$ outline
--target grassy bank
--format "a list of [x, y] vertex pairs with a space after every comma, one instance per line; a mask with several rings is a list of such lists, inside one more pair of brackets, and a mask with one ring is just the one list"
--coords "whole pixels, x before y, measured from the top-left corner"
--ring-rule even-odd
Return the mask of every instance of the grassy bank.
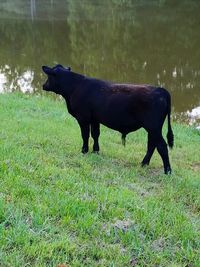
[[164, 175], [161, 160], [156, 151], [148, 168], [141, 168], [139, 164], [145, 154], [146, 146], [146, 133], [142, 130], [130, 134], [127, 138], [127, 144], [125, 148], [121, 145], [121, 138], [118, 133], [106, 128], [102, 127], [100, 142], [101, 148], [100, 155], [90, 153], [84, 156], [80, 153], [81, 141], [79, 128], [75, 120], [67, 114], [64, 102], [44, 97], [30, 96], [18, 94], [0, 95], [0, 259], [0, 266], [6, 267], [11, 266], [57, 266], [61, 264], [65, 266], [200, 266], [200, 222], [199, 218], [200, 202], [200, 134], [197, 130], [181, 125], [173, 124], [175, 139], [175, 148], [170, 152], [170, 156], [173, 172], [171, 176]]

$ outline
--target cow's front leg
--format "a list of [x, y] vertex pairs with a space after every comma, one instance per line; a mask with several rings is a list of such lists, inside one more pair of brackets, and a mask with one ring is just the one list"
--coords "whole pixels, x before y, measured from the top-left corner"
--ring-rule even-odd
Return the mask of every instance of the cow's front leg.
[[84, 154], [88, 152], [88, 144], [90, 132], [90, 127], [88, 123], [79, 123], [81, 129], [81, 133], [83, 141], [82, 152]]
[[100, 133], [100, 124], [97, 122], [95, 122], [91, 124], [91, 134], [94, 141], [93, 147], [93, 151], [94, 153], [98, 153], [99, 151], [99, 145], [98, 140]]

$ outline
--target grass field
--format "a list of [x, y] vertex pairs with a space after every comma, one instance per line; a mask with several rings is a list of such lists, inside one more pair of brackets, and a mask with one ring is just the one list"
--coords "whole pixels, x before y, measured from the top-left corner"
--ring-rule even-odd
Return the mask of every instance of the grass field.
[[[100, 146], [101, 150], [99, 156], [90, 152], [85, 156], [80, 153], [82, 143], [78, 123], [67, 113], [64, 101], [54, 100], [49, 97], [17, 94], [2, 94], [0, 98], [0, 252], [0, 267], [45, 266], [108, 266], [112, 267], [125, 266], [200, 266], [200, 132], [192, 128], [183, 125], [172, 123], [175, 136], [175, 148], [169, 153], [173, 172], [171, 176], [164, 175], [162, 163], [157, 151], [153, 156], [150, 166], [146, 168], [141, 168], [140, 163], [146, 151], [146, 134], [143, 129], [128, 135], [126, 148], [122, 147], [120, 134], [101, 126]], [[166, 128], [163, 133], [166, 137]]]

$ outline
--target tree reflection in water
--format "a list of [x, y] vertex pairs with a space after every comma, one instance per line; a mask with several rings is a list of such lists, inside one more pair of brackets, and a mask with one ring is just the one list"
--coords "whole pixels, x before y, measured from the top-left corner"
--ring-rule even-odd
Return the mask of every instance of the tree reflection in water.
[[41, 70], [41, 64], [53, 65], [58, 62], [72, 67], [73, 70], [92, 76], [120, 82], [147, 83], [166, 87], [172, 94], [174, 111], [178, 114], [187, 114], [200, 105], [200, 92], [199, 88], [200, 80], [200, 52], [199, 48], [200, 38], [200, 19], [199, 14], [200, 4], [199, 0], [187, 1], [151, 1], [147, 0], [141, 1], [103, 0], [85, 1], [77, 0], [41, 1], [5, 0], [0, 5], [0, 59], [0, 91], [20, 90], [34, 92], [40, 90], [44, 79]]

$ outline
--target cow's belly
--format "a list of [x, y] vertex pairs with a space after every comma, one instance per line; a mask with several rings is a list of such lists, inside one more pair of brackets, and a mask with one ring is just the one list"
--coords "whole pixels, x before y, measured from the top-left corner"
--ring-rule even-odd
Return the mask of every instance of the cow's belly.
[[104, 113], [103, 116], [99, 116], [99, 122], [104, 125], [114, 130], [118, 131], [122, 133], [128, 133], [136, 130], [142, 127], [138, 121], [131, 116], [127, 114], [120, 114], [118, 113], [112, 114], [112, 112], [109, 113]]
[[132, 107], [132, 103], [131, 99], [129, 95], [122, 95], [119, 97], [118, 95], [114, 96], [112, 94], [112, 97], [106, 98], [101, 101], [99, 101], [98, 106], [96, 102], [94, 106], [93, 104], [93, 111], [92, 113], [96, 120], [100, 122], [102, 124], [110, 128], [118, 131], [123, 133], [127, 133], [133, 131], [134, 131], [142, 127], [138, 113], [134, 111]]

